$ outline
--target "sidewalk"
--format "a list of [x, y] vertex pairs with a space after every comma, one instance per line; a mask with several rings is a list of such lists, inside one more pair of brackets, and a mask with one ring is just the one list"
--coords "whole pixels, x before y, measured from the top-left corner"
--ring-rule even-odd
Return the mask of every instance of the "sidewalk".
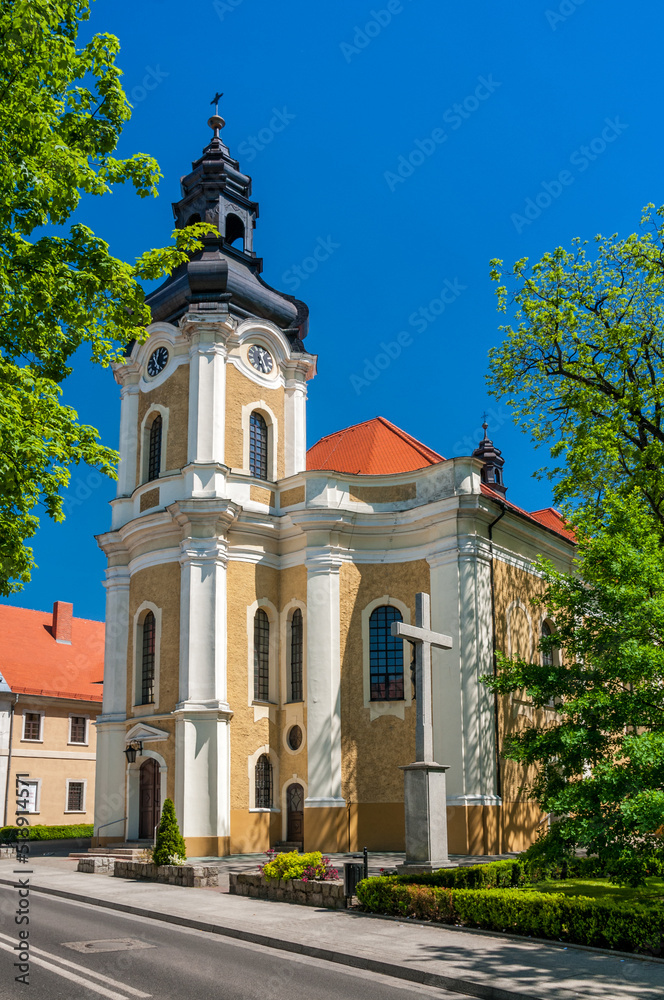
[[[524, 998], [539, 1000], [660, 1000], [664, 995], [664, 962], [487, 933], [374, 917], [352, 911], [326, 911], [315, 908], [232, 896], [214, 889], [189, 889], [75, 872], [75, 862], [58, 858], [35, 858], [31, 864], [31, 890], [42, 891], [207, 931], [277, 949], [299, 953], [424, 984], [438, 986], [489, 1000]], [[5, 887], [14, 883], [14, 862], [0, 860], [0, 879], [3, 913], [14, 908], [13, 894]]]

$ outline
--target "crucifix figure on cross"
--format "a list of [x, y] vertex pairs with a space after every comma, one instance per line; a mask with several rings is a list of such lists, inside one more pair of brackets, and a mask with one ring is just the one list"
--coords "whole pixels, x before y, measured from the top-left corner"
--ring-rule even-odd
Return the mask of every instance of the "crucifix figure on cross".
[[452, 637], [431, 631], [430, 595], [419, 592], [416, 596], [416, 624], [412, 626], [399, 621], [393, 622], [391, 628], [393, 636], [404, 638], [415, 645], [416, 681], [416, 762], [434, 762], [433, 744], [432, 693], [432, 667], [431, 648], [452, 649]]
[[447, 842], [446, 787], [445, 773], [449, 767], [435, 762], [433, 748], [432, 648], [451, 649], [454, 644], [451, 637], [431, 630], [430, 594], [418, 593], [416, 597], [416, 622], [414, 626], [401, 622], [393, 622], [391, 627], [392, 635], [407, 640], [415, 645], [416, 731], [416, 762], [401, 768], [404, 772], [404, 788], [406, 861], [400, 868], [407, 872], [432, 871], [442, 867], [450, 867]]

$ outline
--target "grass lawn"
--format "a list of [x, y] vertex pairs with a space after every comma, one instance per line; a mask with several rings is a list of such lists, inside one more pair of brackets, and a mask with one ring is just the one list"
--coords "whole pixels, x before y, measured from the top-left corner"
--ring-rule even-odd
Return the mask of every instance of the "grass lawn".
[[664, 902], [664, 878], [656, 877], [646, 878], [646, 885], [639, 888], [612, 885], [606, 878], [586, 879], [546, 880], [526, 887], [524, 891], [533, 890], [542, 892], [559, 893], [569, 896], [579, 896], [612, 899], [623, 901], [635, 899], [644, 902]]

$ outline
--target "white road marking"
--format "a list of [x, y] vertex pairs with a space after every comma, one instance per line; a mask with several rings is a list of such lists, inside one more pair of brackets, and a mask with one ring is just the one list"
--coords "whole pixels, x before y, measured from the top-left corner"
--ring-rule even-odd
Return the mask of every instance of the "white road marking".
[[[113, 1000], [127, 1000], [127, 994], [140, 998], [149, 998], [153, 995], [141, 991], [69, 960], [30, 945], [29, 951], [32, 961], [76, 982], [81, 983], [91, 989]], [[89, 977], [122, 990], [122, 994], [107, 990], [95, 983], [88, 982], [81, 977], [68, 970], [73, 969]], [[0, 932], [0, 947], [14, 954], [15, 940], [7, 935]], [[53, 964], [54, 961], [67, 968], [60, 968]], [[4, 944], [5, 940], [12, 944]], [[46, 956], [43, 959], [37, 956]], [[44, 959], [49, 958], [50, 962]]]

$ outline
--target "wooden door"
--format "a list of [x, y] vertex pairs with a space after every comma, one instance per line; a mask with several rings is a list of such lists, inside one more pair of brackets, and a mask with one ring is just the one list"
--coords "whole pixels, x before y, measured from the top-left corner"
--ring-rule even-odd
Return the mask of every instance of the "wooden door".
[[300, 784], [291, 784], [287, 791], [287, 842], [303, 843], [303, 802], [304, 798], [303, 789]]
[[149, 758], [142, 763], [140, 770], [139, 813], [139, 838], [153, 840], [154, 827], [158, 824], [160, 815], [160, 782], [159, 767], [155, 759]]

